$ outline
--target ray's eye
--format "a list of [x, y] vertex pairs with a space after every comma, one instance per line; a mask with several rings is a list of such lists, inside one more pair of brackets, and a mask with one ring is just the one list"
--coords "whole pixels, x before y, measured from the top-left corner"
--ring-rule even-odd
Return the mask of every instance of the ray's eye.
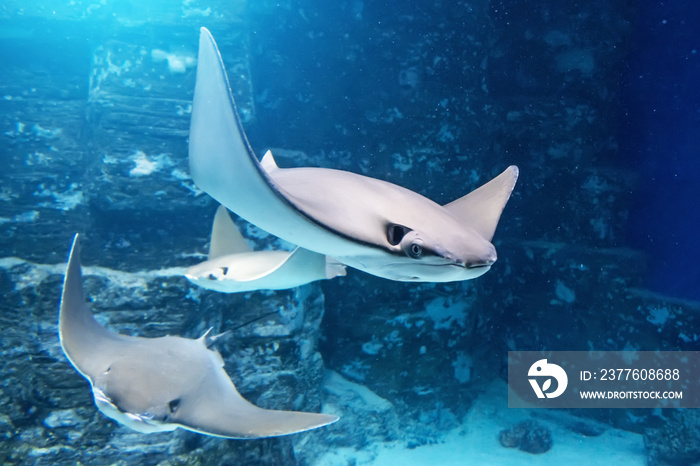
[[415, 231], [410, 231], [405, 235], [400, 244], [401, 248], [405, 255], [413, 259], [420, 259], [425, 253], [422, 239], [419, 233]]
[[410, 229], [404, 226], [395, 224], [390, 224], [387, 228], [387, 240], [393, 247], [399, 244], [407, 233], [411, 231]]
[[418, 258], [421, 257], [422, 253], [422, 248], [419, 244], [415, 243], [411, 244], [409, 249], [408, 252], [409, 255], [414, 258]]
[[171, 414], [175, 413], [179, 407], [180, 405], [181, 400], [179, 399], [174, 399], [168, 403], [168, 407]]

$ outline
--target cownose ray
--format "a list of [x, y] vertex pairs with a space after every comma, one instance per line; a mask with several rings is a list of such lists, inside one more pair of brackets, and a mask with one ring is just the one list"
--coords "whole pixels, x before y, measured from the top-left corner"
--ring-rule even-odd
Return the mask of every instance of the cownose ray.
[[207, 348], [213, 339], [206, 334], [197, 340], [171, 336], [152, 338], [131, 337], [112, 332], [99, 324], [86, 304], [83, 293], [79, 238], [76, 234], [69, 258], [63, 289], [59, 314], [59, 339], [63, 351], [76, 370], [91, 383], [96, 406], [103, 414], [139, 432], [148, 433], [174, 430], [178, 427], [213, 436], [245, 439], [278, 436], [301, 432], [330, 424], [339, 419], [335, 415], [261, 409], [246, 401], [238, 392], [223, 368], [223, 360], [217, 351]]
[[213, 221], [208, 260], [188, 268], [184, 276], [193, 283], [208, 289], [226, 293], [243, 292], [264, 289], [280, 290], [300, 286], [318, 280], [329, 279], [346, 274], [345, 266], [326, 256], [298, 247], [292, 251], [274, 250], [252, 251], [235, 225], [224, 206], [219, 206]]
[[269, 151], [258, 161], [245, 135], [230, 88], [222, 59], [213, 38], [207, 29], [201, 28], [197, 72], [189, 139], [190, 172], [196, 184], [216, 200], [247, 221], [272, 234], [299, 246], [333, 258], [344, 264], [377, 276], [400, 281], [448, 282], [475, 278], [486, 272], [498, 258], [491, 241], [503, 210], [519, 177], [517, 167], [511, 166], [498, 176], [467, 195], [443, 206], [405, 188], [376, 179], [344, 171], [311, 167], [283, 169], [278, 167]]

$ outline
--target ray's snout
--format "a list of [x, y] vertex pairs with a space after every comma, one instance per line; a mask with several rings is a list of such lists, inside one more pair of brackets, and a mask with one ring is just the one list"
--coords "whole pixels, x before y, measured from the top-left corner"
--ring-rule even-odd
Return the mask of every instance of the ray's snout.
[[497, 254], [496, 250], [494, 246], [490, 244], [489, 250], [487, 255], [483, 258], [483, 265], [487, 265], [490, 266], [494, 264], [497, 260]]

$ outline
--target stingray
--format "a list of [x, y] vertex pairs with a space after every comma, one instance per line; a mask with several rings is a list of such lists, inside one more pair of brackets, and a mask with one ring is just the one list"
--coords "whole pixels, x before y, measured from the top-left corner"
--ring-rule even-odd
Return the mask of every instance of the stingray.
[[219, 205], [213, 223], [208, 260], [187, 269], [184, 276], [191, 282], [208, 289], [226, 293], [243, 292], [264, 289], [280, 290], [300, 286], [318, 280], [329, 279], [346, 274], [345, 266], [326, 256], [298, 247], [292, 251], [276, 250], [252, 251], [233, 222], [225, 207]]
[[223, 367], [223, 360], [218, 352], [209, 348], [214, 339], [208, 333], [197, 339], [168, 336], [157, 338], [132, 337], [112, 332], [99, 324], [86, 304], [83, 293], [79, 238], [75, 235], [64, 282], [59, 315], [59, 338], [63, 351], [76, 370], [90, 382], [96, 406], [103, 414], [139, 432], [148, 433], [174, 430], [178, 427], [204, 434], [221, 437], [247, 439], [280, 436], [309, 430], [330, 424], [338, 420], [335, 415], [262, 409], [246, 401], [238, 392]]
[[189, 152], [190, 172], [196, 184], [216, 200], [247, 221], [272, 234], [306, 249], [331, 257], [344, 264], [377, 276], [400, 281], [448, 282], [475, 278], [488, 271], [498, 256], [491, 241], [503, 210], [517, 181], [517, 166], [510, 166], [498, 176], [467, 195], [443, 206], [405, 188], [380, 180], [344, 171], [315, 167], [279, 168], [270, 151], [259, 161], [247, 139], [231, 91], [223, 62], [215, 42], [208, 30], [201, 28], [196, 81], [190, 127]]

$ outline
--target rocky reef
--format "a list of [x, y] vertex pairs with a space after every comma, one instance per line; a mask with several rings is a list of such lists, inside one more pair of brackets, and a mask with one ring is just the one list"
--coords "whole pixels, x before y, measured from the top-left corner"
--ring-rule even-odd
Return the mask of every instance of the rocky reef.
[[525, 452], [535, 454], [540, 454], [545, 453], [552, 448], [552, 441], [551, 432], [545, 427], [536, 421], [528, 420], [519, 423], [508, 429], [502, 430], [499, 434], [499, 440], [502, 446], [509, 448], [517, 448]]

